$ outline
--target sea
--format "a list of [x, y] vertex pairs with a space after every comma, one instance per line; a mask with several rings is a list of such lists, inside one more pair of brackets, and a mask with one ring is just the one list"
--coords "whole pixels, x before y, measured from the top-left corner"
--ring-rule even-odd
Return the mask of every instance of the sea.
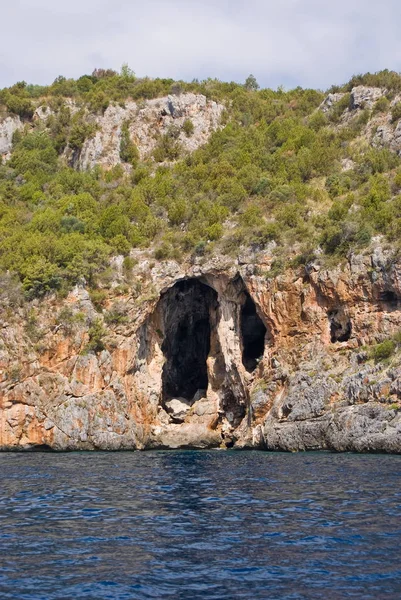
[[401, 456], [376, 454], [284, 453], [215, 450], [211, 451], [88, 452], [54, 453], [48, 452], [0, 453], [0, 600], [157, 599], [280, 599], [292, 600], [317, 599], [401, 599]]

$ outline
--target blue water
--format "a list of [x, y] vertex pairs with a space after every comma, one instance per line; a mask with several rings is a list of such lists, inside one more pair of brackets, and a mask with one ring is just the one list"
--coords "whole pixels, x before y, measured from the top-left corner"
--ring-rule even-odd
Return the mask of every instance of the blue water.
[[275, 454], [259, 452], [187, 452], [32, 454], [0, 454], [0, 598], [18, 600], [87, 599], [134, 599], [157, 598], [186, 599], [334, 599], [353, 598], [368, 599], [401, 598], [401, 456], [314, 453], [310, 454]]

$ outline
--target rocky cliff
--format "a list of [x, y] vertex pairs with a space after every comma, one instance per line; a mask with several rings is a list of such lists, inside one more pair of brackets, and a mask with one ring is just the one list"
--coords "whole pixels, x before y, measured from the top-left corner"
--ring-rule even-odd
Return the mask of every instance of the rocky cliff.
[[360, 85], [353, 88], [349, 94], [341, 93], [332, 93], [327, 96], [319, 108], [324, 114], [328, 114], [344, 99], [348, 101], [344, 111], [341, 113], [339, 121], [340, 127], [349, 125], [353, 118], [364, 111], [373, 111], [378, 100], [383, 99], [384, 103], [381, 109], [369, 113], [369, 117], [361, 132], [360, 139], [368, 142], [374, 147], [381, 148], [387, 148], [394, 152], [400, 153], [401, 149], [401, 121], [393, 119], [391, 112], [401, 101], [401, 95], [397, 94], [388, 102], [385, 100], [387, 91], [385, 88], [369, 87]]
[[[363, 252], [350, 251], [344, 261], [332, 267], [317, 257], [303, 266], [292, 266], [278, 275], [276, 242], [239, 247], [232, 255], [192, 253], [181, 260], [156, 260], [150, 249], [131, 249], [128, 269], [121, 255], [111, 259], [111, 279], [103, 286], [101, 298], [91, 294], [84, 281], [65, 296], [49, 294], [43, 298], [23, 302], [21, 288], [9, 274], [3, 275], [0, 296], [0, 449], [50, 448], [64, 450], [233, 447], [292, 451], [326, 449], [338, 451], [401, 452], [401, 263], [398, 252], [380, 235]], [[109, 106], [102, 115], [82, 111], [84, 122], [94, 125], [92, 135], [85, 138], [78, 154], [67, 145], [62, 157], [80, 171], [99, 165], [107, 170], [120, 164], [123, 127], [143, 160], [151, 155], [159, 139], [175, 127], [175, 136], [187, 153], [201, 146], [220, 125], [224, 106], [196, 93]], [[330, 93], [316, 112], [331, 116], [341, 106], [333, 128], [345, 128], [386, 94], [382, 88], [356, 86], [350, 94]], [[391, 112], [401, 99], [397, 96], [369, 116], [353, 143], [388, 148], [395, 153], [401, 152], [400, 120], [396, 122]], [[0, 124], [0, 153], [8, 161], [14, 133], [24, 126], [18, 117], [6, 117]], [[54, 111], [46, 105], [37, 107], [33, 121], [47, 124]], [[342, 171], [354, 168], [351, 159], [343, 160]], [[184, 123], [191, 119], [191, 135], [185, 134]], [[72, 101], [68, 103], [71, 114], [81, 109]]]
[[[76, 287], [63, 302], [54, 298], [19, 308], [17, 296], [3, 298], [0, 358], [1, 385], [0, 444], [3, 449], [26, 449], [46, 446], [56, 449], [129, 449], [193, 447], [249, 447], [290, 451], [316, 449], [399, 452], [401, 448], [401, 357], [396, 350], [385, 362], [376, 362], [369, 356], [369, 347], [394, 335], [401, 327], [401, 264], [390, 250], [383, 250], [378, 239], [371, 253], [351, 256], [347, 264], [328, 271], [315, 264], [269, 279], [271, 257], [268, 250], [254, 254], [249, 258], [203, 260], [181, 265], [172, 261], [154, 264], [139, 250], [133, 272], [123, 275], [117, 264], [114, 291], [110, 290], [102, 310], [96, 309], [84, 287]], [[123, 277], [134, 283], [122, 294], [118, 285]], [[93, 333], [93, 322], [102, 334]]]
[[[97, 130], [93, 138], [86, 141], [80, 154], [78, 165], [80, 169], [87, 169], [99, 164], [104, 167], [109, 168], [120, 163], [121, 132], [124, 123], [128, 123], [128, 130], [130, 138], [137, 147], [141, 159], [151, 155], [156, 146], [158, 138], [166, 134], [172, 127], [176, 128], [178, 141], [184, 151], [192, 152], [207, 141], [211, 132], [218, 128], [224, 107], [220, 104], [207, 100], [205, 96], [189, 93], [178, 96], [171, 96], [145, 101], [141, 103], [128, 102], [123, 106], [110, 106], [102, 116], [95, 118]], [[193, 127], [190, 136], [186, 135], [183, 127], [186, 120], [190, 120]]]
[[[108, 170], [124, 162], [121, 156], [122, 133], [125, 126], [130, 141], [137, 149], [140, 160], [150, 157], [160, 139], [167, 134], [172, 132], [182, 152], [191, 152], [207, 142], [212, 132], [219, 128], [224, 106], [206, 98], [203, 94], [185, 93], [135, 102], [131, 100], [120, 104], [112, 103], [101, 115], [91, 111], [88, 107], [70, 99], [65, 99], [62, 104], [54, 107], [40, 103], [34, 113], [32, 122], [27, 127], [33, 127], [40, 124], [47, 128], [53, 119], [60, 115], [60, 106], [70, 117], [79, 115], [80, 121], [92, 129], [92, 133], [85, 138], [79, 151], [67, 145], [64, 154], [65, 160], [79, 170], [93, 169], [96, 165]], [[18, 116], [8, 116], [0, 121], [0, 158], [5, 161], [10, 158], [13, 142], [13, 136], [16, 131], [23, 129], [24, 125]], [[185, 122], [191, 122], [191, 130], [185, 133]]]

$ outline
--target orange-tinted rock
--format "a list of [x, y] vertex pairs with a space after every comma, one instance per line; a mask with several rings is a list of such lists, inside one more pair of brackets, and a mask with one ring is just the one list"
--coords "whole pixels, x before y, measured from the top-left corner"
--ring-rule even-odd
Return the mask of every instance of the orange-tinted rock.
[[[272, 280], [255, 272], [253, 264], [213, 258], [209, 263], [179, 266], [171, 261], [145, 269], [138, 263], [137, 274], [142, 280], [142, 300], [129, 295], [119, 298], [126, 308], [127, 320], [122, 324], [106, 326], [105, 351], [85, 353], [89, 322], [97, 315], [85, 290], [76, 287], [65, 301], [43, 300], [36, 319], [44, 334], [40, 349], [25, 333], [23, 315], [14, 314], [2, 331], [4, 343], [0, 353], [0, 447], [5, 448], [26, 448], [45, 445], [56, 448], [109, 449], [178, 446], [252, 445], [288, 449], [327, 447], [365, 449], [367, 445], [390, 451], [401, 451], [396, 442], [399, 429], [398, 413], [384, 405], [401, 398], [397, 360], [379, 365], [368, 363], [359, 348], [381, 341], [401, 329], [401, 266], [376, 247], [372, 256], [352, 257], [342, 269], [326, 270], [311, 264], [306, 270], [290, 271]], [[199, 280], [216, 291], [217, 308], [210, 309], [210, 349], [207, 366], [209, 384], [205, 401], [190, 400], [191, 408], [179, 420], [163, 408], [162, 382], [165, 360], [165, 303], [159, 302], [160, 295], [184, 278]], [[264, 354], [256, 360], [254, 370], [244, 367], [240, 312], [248, 293], [266, 330]], [[74, 311], [84, 313], [85, 319], [67, 332], [55, 320], [64, 304]], [[357, 407], [378, 402], [381, 408], [370, 412], [387, 433], [387, 438], [373, 430], [366, 414]], [[340, 440], [348, 422], [354, 437], [346, 442]], [[258, 264], [269, 265], [269, 261], [261, 256]], [[361, 442], [366, 431], [369, 439]]]

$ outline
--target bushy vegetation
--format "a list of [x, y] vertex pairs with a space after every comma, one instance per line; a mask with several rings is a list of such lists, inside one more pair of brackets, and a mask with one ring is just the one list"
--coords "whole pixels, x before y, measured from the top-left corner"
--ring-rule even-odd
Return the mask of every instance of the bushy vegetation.
[[391, 357], [394, 352], [396, 348], [396, 345], [394, 341], [389, 339], [382, 342], [373, 347], [371, 353], [372, 358], [377, 362], [381, 361], [386, 360]]
[[192, 121], [190, 120], [192, 119], [186, 119], [183, 124], [183, 130], [187, 137], [190, 137], [194, 132], [194, 126]]
[[400, 350], [401, 346], [401, 331], [397, 331], [393, 336], [383, 341], [372, 346], [369, 351], [368, 356], [369, 358], [373, 359], [376, 363], [384, 361], [388, 361], [395, 353], [395, 352]]
[[74, 312], [70, 307], [64, 307], [57, 315], [56, 320], [57, 326], [67, 335], [71, 335], [75, 329], [84, 324], [85, 320], [85, 314], [82, 312]]
[[105, 349], [104, 340], [105, 335], [106, 336], [107, 332], [104, 327], [102, 322], [100, 319], [96, 319], [89, 328], [88, 332], [89, 340], [84, 350], [84, 354], [93, 352], [94, 353], [99, 353]]
[[399, 102], [398, 101], [393, 107], [391, 111], [392, 121], [393, 123], [399, 121], [401, 118], [401, 103]]
[[[341, 258], [351, 249], [366, 246], [373, 234], [380, 233], [395, 241], [401, 234], [401, 175], [399, 158], [387, 150], [368, 148], [355, 141], [370, 114], [358, 114], [345, 126], [337, 126], [342, 111], [350, 105], [348, 94], [328, 117], [317, 109], [325, 95], [320, 92], [298, 88], [290, 91], [262, 89], [250, 78], [245, 85], [210, 80], [188, 83], [162, 79], [138, 79], [126, 65], [120, 73], [99, 69], [74, 81], [59, 77], [51, 86], [42, 88], [21, 83], [0, 92], [0, 101], [8, 112], [17, 114], [27, 122], [23, 130], [15, 134], [12, 157], [0, 170], [0, 269], [18, 277], [28, 298], [39, 297], [51, 291], [63, 293], [77, 282], [84, 281], [92, 287], [95, 303], [101, 307], [99, 281], [107, 281], [110, 257], [114, 254], [125, 255], [124, 267], [128, 274], [129, 251], [136, 247], [151, 249], [156, 259], [179, 258], [185, 255], [203, 256], [215, 252], [238, 253], [240, 246], [262, 247], [274, 240], [282, 257], [290, 249], [298, 253], [298, 264], [311, 259], [319, 245], [325, 254]], [[85, 140], [96, 133], [96, 126], [85, 118], [85, 105], [92, 111], [103, 111], [111, 103], [150, 98], [185, 91], [198, 92], [226, 104], [225, 126], [213, 134], [208, 144], [189, 155], [183, 153], [179, 139], [180, 131], [173, 127], [159, 139], [152, 157], [142, 163], [129, 134], [129, 123], [123, 124], [120, 156], [122, 161], [131, 165], [131, 171], [118, 166], [105, 173], [98, 168], [90, 172], [78, 172], [66, 164], [64, 153], [69, 148], [73, 163]], [[393, 75], [386, 72], [353, 82], [387, 81], [387, 89], [396, 89], [398, 79]], [[53, 113], [46, 119], [30, 120], [36, 107], [48, 103]], [[187, 136], [193, 135], [193, 123], [189, 119], [182, 128]], [[67, 101], [72, 97], [79, 109], [72, 114]], [[117, 323], [123, 316], [111, 310], [109, 319]], [[351, 160], [352, 169], [342, 171], [343, 159]], [[383, 101], [376, 110], [386, 110]]]
[[135, 167], [138, 163], [139, 159], [139, 153], [138, 149], [135, 144], [131, 141], [129, 131], [129, 123], [125, 122], [122, 127], [121, 133], [120, 152], [120, 157], [123, 162], [128, 163]]
[[401, 77], [400, 73], [386, 69], [376, 73], [359, 74], [352, 77], [349, 82], [348, 82], [342, 86], [333, 86], [330, 91], [334, 92], [341, 91], [351, 91], [353, 87], [362, 85], [364, 86], [385, 88], [389, 94], [401, 92]]
[[382, 113], [388, 111], [390, 106], [390, 102], [386, 96], [382, 96], [382, 97], [378, 99], [374, 105], [373, 110], [373, 114]]

